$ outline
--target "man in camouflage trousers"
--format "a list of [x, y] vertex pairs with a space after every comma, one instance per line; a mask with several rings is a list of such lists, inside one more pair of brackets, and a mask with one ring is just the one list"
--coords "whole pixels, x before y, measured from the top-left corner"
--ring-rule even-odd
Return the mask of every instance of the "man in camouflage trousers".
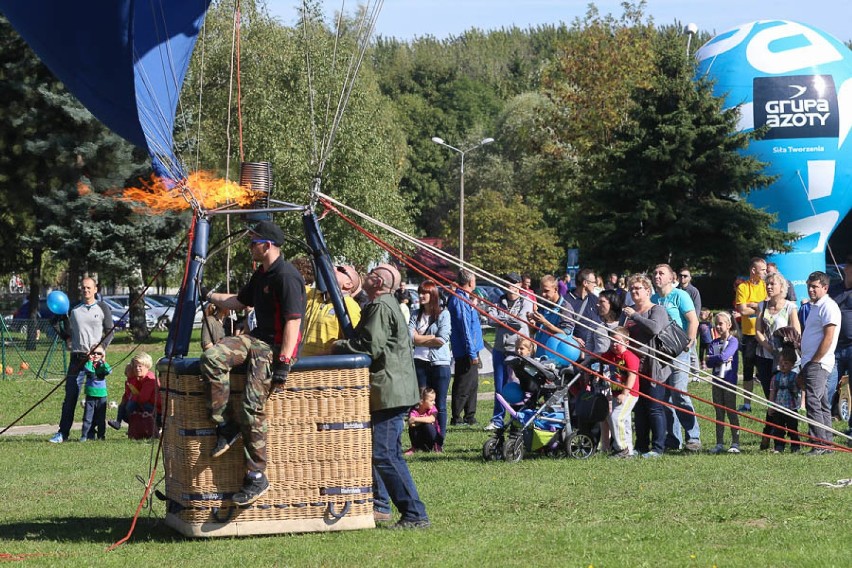
[[[217, 427], [217, 442], [210, 455], [215, 458], [224, 454], [242, 434], [245, 451], [247, 473], [242, 488], [232, 498], [237, 505], [249, 505], [269, 490], [269, 482], [265, 475], [267, 460], [266, 441], [267, 425], [264, 406], [271, 390], [283, 386], [297, 354], [306, 301], [304, 280], [295, 268], [281, 256], [279, 248], [285, 238], [282, 230], [270, 221], [260, 221], [250, 231], [252, 259], [260, 264], [248, 283], [238, 294], [210, 293], [202, 289], [202, 297], [219, 307], [238, 310], [251, 305], [255, 310], [257, 325], [248, 335], [229, 336], [205, 351], [201, 358], [201, 372], [210, 389], [209, 409], [211, 418]], [[231, 368], [248, 362], [246, 381], [240, 412], [229, 406], [230, 394], [229, 375]]]

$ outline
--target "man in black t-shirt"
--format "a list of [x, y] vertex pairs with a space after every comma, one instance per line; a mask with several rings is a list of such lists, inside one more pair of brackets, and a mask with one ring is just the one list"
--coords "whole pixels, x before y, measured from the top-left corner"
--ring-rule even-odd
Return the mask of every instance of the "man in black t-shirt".
[[[201, 373], [210, 386], [210, 414], [217, 427], [217, 442], [211, 454], [214, 458], [222, 456], [242, 434], [245, 449], [247, 472], [242, 489], [231, 498], [237, 505], [245, 505], [255, 501], [269, 489], [269, 482], [264, 473], [267, 465], [266, 438], [266, 418], [263, 408], [271, 390], [283, 386], [296, 355], [301, 337], [301, 322], [304, 315], [306, 300], [304, 280], [295, 267], [281, 256], [279, 247], [284, 242], [284, 235], [280, 228], [270, 221], [260, 221], [249, 230], [252, 259], [260, 265], [238, 294], [210, 293], [202, 289], [202, 297], [221, 308], [238, 310], [253, 306], [257, 324], [249, 334], [227, 337], [205, 351], [201, 358]], [[237, 422], [235, 411], [227, 412], [230, 392], [229, 373], [232, 368], [247, 362], [248, 366], [240, 418]]]

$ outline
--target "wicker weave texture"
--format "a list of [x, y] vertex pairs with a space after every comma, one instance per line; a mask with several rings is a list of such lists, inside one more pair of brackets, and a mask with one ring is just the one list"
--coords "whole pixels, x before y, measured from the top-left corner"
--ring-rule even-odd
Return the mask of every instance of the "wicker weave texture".
[[[285, 526], [287, 532], [334, 530], [336, 522], [342, 528], [365, 528], [365, 519], [352, 523], [352, 517], [372, 517], [372, 483], [368, 369], [337, 369], [291, 373], [284, 392], [271, 394], [265, 406], [268, 427], [267, 442], [267, 475], [271, 488], [265, 495], [248, 507], [235, 507], [230, 498], [241, 487], [245, 473], [245, 457], [242, 442], [238, 441], [227, 453], [216, 459], [208, 457], [216, 441], [216, 432], [208, 414], [206, 388], [199, 375], [171, 373], [161, 367], [162, 394], [166, 402], [163, 451], [170, 524], [185, 534], [195, 537], [203, 525], [205, 536], [216, 535], [218, 530], [206, 530], [211, 526], [220, 528], [222, 534], [267, 534]], [[231, 373], [231, 405], [238, 410], [245, 381], [244, 374]], [[223, 528], [236, 523], [245, 523], [242, 527]]]

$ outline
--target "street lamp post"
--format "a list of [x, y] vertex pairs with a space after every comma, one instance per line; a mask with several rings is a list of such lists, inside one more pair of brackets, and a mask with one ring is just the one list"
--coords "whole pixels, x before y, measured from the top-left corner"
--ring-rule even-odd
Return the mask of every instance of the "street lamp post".
[[697, 33], [698, 29], [698, 25], [694, 23], [690, 23], [685, 26], [684, 31], [687, 35], [687, 41], [686, 52], [687, 60], [689, 59], [691, 42], [693, 36]]
[[469, 152], [480, 147], [494, 142], [494, 138], [484, 138], [474, 145], [468, 148], [463, 150], [448, 144], [441, 138], [436, 136], [431, 138], [432, 142], [436, 143], [460, 154], [460, 202], [459, 225], [459, 258], [462, 264], [464, 263], [464, 198], [465, 194], [464, 189], [464, 173], [465, 155]]

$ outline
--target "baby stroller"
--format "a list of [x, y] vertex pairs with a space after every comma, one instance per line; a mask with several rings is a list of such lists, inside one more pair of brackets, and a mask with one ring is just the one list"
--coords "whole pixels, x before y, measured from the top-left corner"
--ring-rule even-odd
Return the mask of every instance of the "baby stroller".
[[497, 393], [496, 398], [512, 418], [483, 444], [483, 458], [487, 461], [505, 460], [511, 462], [521, 461], [526, 454], [537, 453], [557, 457], [568, 456], [583, 459], [594, 454], [596, 443], [589, 435], [576, 430], [572, 427], [569, 389], [581, 376], [571, 365], [559, 369], [551, 362], [525, 356], [518, 356], [506, 360], [521, 384], [514, 388], [507, 386], [502, 395]]

